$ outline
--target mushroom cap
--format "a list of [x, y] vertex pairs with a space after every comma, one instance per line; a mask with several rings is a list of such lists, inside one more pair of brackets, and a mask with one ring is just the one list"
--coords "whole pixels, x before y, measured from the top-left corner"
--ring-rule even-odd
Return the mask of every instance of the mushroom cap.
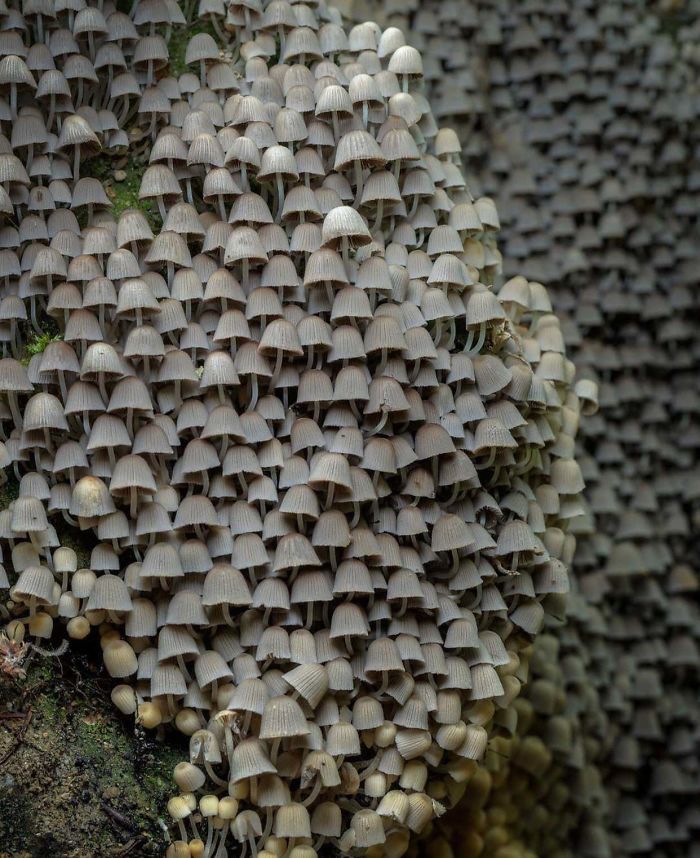
[[290, 697], [280, 696], [271, 698], [266, 702], [262, 717], [259, 735], [261, 739], [275, 739], [293, 736], [308, 735], [309, 729], [305, 717], [298, 703]]
[[13, 597], [24, 602], [34, 600], [37, 605], [50, 605], [54, 603], [53, 578], [49, 568], [38, 566], [28, 566], [22, 570], [18, 579], [12, 590]]

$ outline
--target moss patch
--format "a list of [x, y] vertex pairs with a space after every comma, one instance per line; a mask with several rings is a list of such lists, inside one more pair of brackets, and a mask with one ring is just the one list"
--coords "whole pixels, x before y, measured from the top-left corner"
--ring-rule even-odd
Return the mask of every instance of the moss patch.
[[40, 334], [35, 334], [27, 341], [25, 348], [26, 353], [30, 358], [35, 355], [43, 353], [48, 345], [52, 342], [60, 341], [63, 336], [59, 333], [53, 333], [49, 330]]
[[151, 228], [155, 231], [159, 230], [162, 224], [157, 207], [150, 201], [139, 199], [139, 191], [143, 174], [147, 166], [145, 157], [141, 155], [118, 158], [102, 156], [87, 161], [83, 169], [85, 173], [101, 181], [112, 204], [112, 214], [116, 220], [124, 210], [131, 208], [140, 210], [145, 214]]
[[165, 745], [133, 727], [133, 719], [118, 718], [109, 699], [110, 680], [95, 678], [97, 667], [89, 647], [75, 648], [60, 660], [35, 655], [24, 681], [0, 680], [0, 758], [12, 751], [0, 771], [0, 858], [14, 856], [66, 858], [136, 855], [146, 858], [162, 855], [165, 841], [159, 818], [172, 791], [172, 767], [186, 755], [171, 737]]
[[62, 339], [62, 334], [55, 320], [42, 311], [39, 315], [39, 324], [41, 328], [41, 333], [37, 333], [29, 323], [23, 323], [21, 329], [21, 339], [24, 344], [18, 360], [26, 367], [34, 355], [43, 353], [49, 343]]
[[10, 470], [9, 469], [6, 473], [8, 477], [7, 481], [4, 485], [0, 486], [0, 510], [6, 509], [12, 501], [14, 501], [19, 495], [19, 483]]

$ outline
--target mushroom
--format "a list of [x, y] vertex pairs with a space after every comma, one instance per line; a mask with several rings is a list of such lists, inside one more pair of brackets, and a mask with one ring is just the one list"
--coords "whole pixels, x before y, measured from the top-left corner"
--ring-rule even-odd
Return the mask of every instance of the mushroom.
[[59, 149], [72, 149], [73, 155], [73, 165], [72, 172], [73, 180], [77, 182], [79, 178], [81, 157], [96, 155], [100, 150], [101, 146], [98, 138], [86, 120], [78, 114], [72, 114], [66, 118], [62, 124], [57, 144]]
[[16, 119], [18, 112], [18, 91], [20, 87], [36, 89], [36, 82], [22, 57], [10, 54], [4, 56], [0, 62], [0, 85], [9, 86], [10, 94], [10, 113], [12, 119]]

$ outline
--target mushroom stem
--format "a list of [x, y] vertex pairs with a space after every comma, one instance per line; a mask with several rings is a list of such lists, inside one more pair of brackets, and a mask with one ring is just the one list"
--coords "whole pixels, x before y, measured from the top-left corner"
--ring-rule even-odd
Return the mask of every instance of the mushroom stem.
[[227, 823], [221, 830], [218, 846], [215, 854], [214, 858], [222, 858], [226, 851], [225, 846], [225, 842], [229, 828]]
[[21, 431], [23, 424], [22, 414], [19, 408], [18, 403], [17, 395], [16, 391], [7, 391], [7, 399], [13, 420], [14, 425]]
[[205, 759], [204, 762], [204, 766], [207, 774], [214, 783], [219, 786], [228, 786], [228, 781], [221, 779], [213, 770], [210, 762]]
[[187, 667], [182, 654], [178, 653], [176, 656], [178, 666], [186, 681], [191, 681], [191, 675]]
[[276, 222], [280, 222], [284, 203], [284, 197], [285, 197], [283, 180], [281, 173], [276, 173], [277, 206], [276, 217]]
[[515, 471], [518, 475], [524, 473], [528, 470], [533, 457], [533, 449], [534, 449], [532, 445], [528, 445], [525, 453], [521, 461], [517, 463]]
[[356, 194], [354, 202], [354, 208], [359, 208], [363, 187], [363, 168], [360, 160], [356, 160], [354, 163], [354, 173], [356, 189]]
[[37, 316], [37, 311], [36, 298], [33, 294], [30, 298], [30, 314], [31, 318], [32, 326], [35, 332], [40, 335], [43, 333], [41, 326], [38, 321]]
[[381, 759], [382, 753], [380, 752], [375, 755], [375, 756], [362, 772], [360, 775], [360, 780], [363, 781], [367, 779], [377, 768]]
[[230, 607], [228, 603], [223, 603], [221, 606], [222, 611], [225, 621], [228, 626], [233, 628], [235, 624], [233, 619], [230, 614]]
[[374, 435], [380, 432], [384, 427], [388, 419], [388, 411], [383, 410], [379, 422], [376, 427], [369, 431], [368, 435]]
[[263, 832], [258, 842], [258, 850], [263, 849], [265, 843], [271, 834], [273, 825], [273, 814], [272, 809], [268, 807], [266, 810], [266, 820]]
[[475, 345], [472, 345], [473, 343], [474, 334], [476, 333], [475, 329], [470, 328], [468, 337], [465, 345], [464, 352], [471, 355], [479, 353], [484, 344], [486, 335], [486, 324], [482, 322], [479, 327], [479, 333], [477, 341]]
[[208, 19], [212, 25], [218, 37], [222, 42], [226, 42], [228, 38], [228, 34], [223, 31], [218, 21], [218, 16], [211, 14]]
[[211, 855], [213, 835], [213, 830], [212, 818], [210, 815], [207, 819], [207, 838], [206, 838], [204, 854], [207, 858]]
[[282, 363], [284, 358], [284, 353], [282, 349], [278, 349], [277, 352], [275, 364], [272, 376], [271, 376], [269, 384], [269, 389], [273, 390], [277, 382], [282, 367]]
[[374, 224], [372, 230], [373, 232], [380, 231], [383, 218], [384, 210], [384, 203], [383, 199], [379, 199], [377, 203], [377, 210]]
[[241, 729], [242, 735], [247, 735], [249, 730], [253, 712], [250, 709], [245, 712], [243, 723]]
[[278, 754], [282, 739], [277, 737], [273, 742], [270, 755], [270, 759], [274, 766], [276, 765]]
[[234, 749], [233, 744], [233, 734], [230, 725], [227, 723], [224, 728], [224, 734], [227, 758], [229, 762], [229, 766], [232, 758]]
[[195, 839], [201, 839], [195, 819], [192, 813], [189, 818], [193, 833]]
[[495, 447], [491, 447], [489, 453], [489, 455], [486, 461], [476, 466], [480, 469], [490, 468], [494, 463], [496, 456], [497, 451]]

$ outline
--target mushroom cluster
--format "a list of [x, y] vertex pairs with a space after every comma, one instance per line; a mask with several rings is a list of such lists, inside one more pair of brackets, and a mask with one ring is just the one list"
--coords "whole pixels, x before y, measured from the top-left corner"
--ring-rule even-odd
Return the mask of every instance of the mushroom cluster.
[[[600, 412], [583, 425], [578, 455], [587, 485], [584, 515], [571, 524], [578, 541], [573, 588], [578, 590], [559, 638], [561, 669], [572, 659], [586, 669], [567, 692], [567, 711], [577, 734], [584, 736], [584, 756], [570, 759], [569, 779], [586, 773], [606, 786], [605, 795], [583, 802], [573, 793], [556, 813], [574, 819], [570, 843], [559, 848], [592, 858], [645, 854], [677, 857], [697, 850], [700, 740], [698, 694], [700, 615], [698, 608], [697, 531], [700, 521], [700, 401], [698, 397], [698, 257], [699, 103], [698, 92], [700, 5], [694, 0], [651, 4], [629, 0], [600, 3], [520, 2], [355, 2], [347, 13], [403, 28], [423, 56], [426, 90], [437, 121], [453, 124], [461, 141], [470, 187], [492, 195], [502, 220], [501, 247], [506, 275], [519, 273], [547, 284], [566, 344], [583, 379], [600, 382]], [[540, 854], [548, 854], [539, 827], [522, 840]], [[463, 831], [455, 834], [461, 855]]]
[[493, 738], [483, 764], [473, 776], [463, 799], [455, 810], [445, 815], [427, 840], [419, 843], [430, 855], [493, 856], [500, 858], [540, 858], [544, 856], [572, 856], [575, 846], [586, 855], [585, 845], [592, 837], [581, 838], [579, 833], [606, 804], [606, 795], [596, 767], [588, 762], [592, 754], [602, 752], [606, 739], [607, 721], [599, 700], [590, 691], [585, 669], [578, 656], [566, 653], [557, 635], [545, 633], [538, 636], [529, 654], [530, 678], [522, 694], [511, 705], [518, 719], [512, 736], [503, 735]]
[[[567, 524], [580, 515], [583, 481], [573, 450], [580, 414], [595, 407], [590, 384], [574, 389], [574, 370], [544, 286], [515, 276], [496, 295], [498, 215], [490, 197], [472, 198], [461, 169], [457, 134], [437, 127], [422, 89], [423, 59], [396, 28], [367, 23], [345, 30], [338, 12], [321, 4], [200, 3], [199, 17], [231, 42], [231, 60], [208, 31], [191, 36], [183, 59], [191, 71], [169, 76], [166, 35], [183, 17], [176, 3], [142, 0], [127, 16], [107, 2], [3, 13], [3, 103], [3, 265], [0, 382], [3, 463], [19, 480], [19, 496], [0, 515], [12, 635], [47, 639], [59, 620], [75, 640], [97, 627], [116, 706], [150, 729], [169, 722], [190, 738], [190, 758], [174, 772], [179, 791], [167, 808], [180, 833], [169, 854], [224, 857], [227, 848], [311, 858], [326, 840], [348, 853], [373, 849], [399, 857], [410, 839], [463, 794], [493, 734], [514, 730], [512, 703], [528, 673], [518, 654], [539, 633], [547, 614], [560, 617], [575, 543]], [[124, 149], [131, 121], [149, 153], [138, 196], [159, 210], [161, 225], [134, 208], [113, 217], [105, 190], [83, 159], [101, 150]], [[60, 332], [25, 365], [20, 359], [27, 325], [40, 330], [50, 318]], [[86, 568], [60, 537], [67, 525], [92, 547]]]

